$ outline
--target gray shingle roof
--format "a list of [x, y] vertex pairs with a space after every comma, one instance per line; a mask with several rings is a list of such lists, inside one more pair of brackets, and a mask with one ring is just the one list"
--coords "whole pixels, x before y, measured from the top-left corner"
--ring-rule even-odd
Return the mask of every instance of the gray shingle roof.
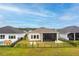
[[44, 28], [39, 28], [35, 30], [33, 30], [30, 32], [28, 33], [56, 33], [58, 32], [54, 29], [50, 29]]
[[0, 28], [0, 33], [24, 33], [24, 31], [20, 30], [10, 26], [8, 26]]
[[59, 30], [60, 33], [66, 33], [70, 32], [73, 33], [77, 33], [78, 32], [79, 34], [79, 27], [75, 26], [70, 26]]

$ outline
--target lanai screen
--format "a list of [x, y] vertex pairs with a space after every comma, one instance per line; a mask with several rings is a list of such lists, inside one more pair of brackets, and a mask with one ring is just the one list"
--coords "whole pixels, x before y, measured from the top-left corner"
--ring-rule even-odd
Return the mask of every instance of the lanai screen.
[[69, 33], [68, 36], [69, 40], [79, 40], [79, 33]]
[[75, 40], [79, 40], [79, 33], [75, 33]]
[[43, 41], [55, 41], [57, 38], [57, 33], [43, 33]]
[[69, 33], [68, 36], [69, 40], [74, 40], [74, 33]]

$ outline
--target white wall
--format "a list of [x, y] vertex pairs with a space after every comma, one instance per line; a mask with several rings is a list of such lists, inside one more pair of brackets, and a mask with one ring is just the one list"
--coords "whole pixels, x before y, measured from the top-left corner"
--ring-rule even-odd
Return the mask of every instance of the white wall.
[[[39, 40], [43, 41], [43, 34], [37, 33], [29, 33], [28, 36], [29, 41]], [[31, 39], [31, 35], [39, 35], [39, 39]], [[58, 39], [59, 33], [57, 33], [57, 41]]]
[[[41, 34], [37, 33], [29, 33], [28, 36], [29, 41], [40, 40], [42, 40]], [[39, 39], [31, 39], [31, 35], [39, 35]]]
[[59, 38], [62, 38], [68, 40], [70, 39], [67, 37], [67, 33], [63, 34], [59, 34]]
[[[12, 42], [12, 43], [18, 40], [19, 38], [24, 37], [25, 33], [21, 34], [1, 34], [0, 35], [5, 35], [5, 39], [0, 39], [0, 41], [11, 40]], [[9, 36], [11, 35], [13, 35], [17, 38], [13, 39], [9, 39]]]

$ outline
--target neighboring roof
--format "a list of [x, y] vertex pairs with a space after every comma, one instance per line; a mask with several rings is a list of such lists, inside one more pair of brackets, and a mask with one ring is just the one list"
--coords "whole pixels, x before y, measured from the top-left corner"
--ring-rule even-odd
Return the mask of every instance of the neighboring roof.
[[24, 31], [20, 30], [10, 26], [8, 26], [0, 28], [0, 33], [24, 33]]
[[54, 29], [50, 29], [44, 28], [38, 28], [38, 29], [30, 31], [29, 33], [56, 33], [58, 32]]
[[59, 33], [69, 33], [67, 32], [75, 33], [79, 32], [79, 27], [75, 26], [68, 26], [70, 27], [66, 27], [57, 31], [61, 32]]

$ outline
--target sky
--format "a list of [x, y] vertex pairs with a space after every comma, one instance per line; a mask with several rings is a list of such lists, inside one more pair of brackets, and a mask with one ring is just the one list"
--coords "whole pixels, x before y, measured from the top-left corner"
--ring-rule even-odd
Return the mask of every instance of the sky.
[[69, 3], [71, 4], [67, 3], [0, 3], [0, 27], [9, 26], [24, 28], [28, 27], [31, 28], [37, 28], [41, 27], [52, 28], [62, 28], [68, 26], [79, 26], [79, 4], [77, 3]]

